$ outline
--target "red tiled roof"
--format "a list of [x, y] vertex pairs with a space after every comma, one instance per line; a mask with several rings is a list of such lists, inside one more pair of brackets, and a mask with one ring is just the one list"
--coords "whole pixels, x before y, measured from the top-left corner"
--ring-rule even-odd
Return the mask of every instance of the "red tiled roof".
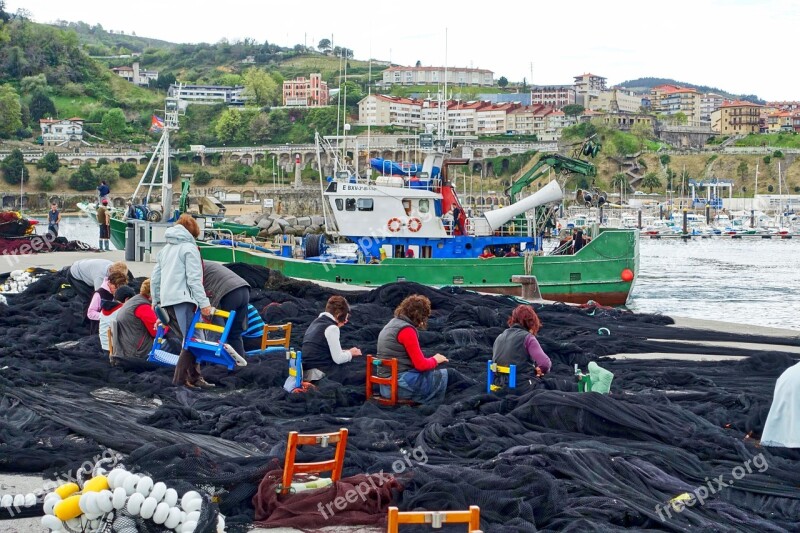
[[763, 107], [763, 106], [748, 101], [738, 100], [727, 100], [723, 102], [722, 107]]

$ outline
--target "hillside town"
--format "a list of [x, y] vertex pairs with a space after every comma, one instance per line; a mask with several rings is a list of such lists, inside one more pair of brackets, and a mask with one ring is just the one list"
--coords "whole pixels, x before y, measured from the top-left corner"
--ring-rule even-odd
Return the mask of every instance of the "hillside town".
[[[575, 76], [571, 84], [531, 85], [526, 90], [519, 88], [500, 93], [480, 93], [477, 99], [468, 101], [451, 99], [446, 102], [447, 127], [455, 135], [496, 135], [500, 134], [535, 135], [539, 141], [557, 141], [565, 127], [594, 118], [627, 131], [636, 125], [651, 129], [658, 119], [698, 131], [727, 136], [800, 131], [800, 101], [768, 102], [764, 105], [737, 99], [727, 99], [721, 94], [699, 92], [696, 88], [664, 84], [652, 88], [648, 93], [640, 94], [622, 87], [609, 87], [605, 77], [589, 73]], [[396, 85], [427, 87], [448, 84], [452, 92], [464, 87], [496, 87], [497, 82], [492, 71], [484, 69], [415, 66], [409, 67], [392, 66], [383, 71], [381, 80], [376, 83], [378, 92], [364, 97], [358, 104], [358, 126], [420, 128], [422, 124], [434, 122], [440, 103], [429, 95], [403, 97], [380, 93]], [[287, 108], [327, 106], [338, 90], [329, 88], [318, 72], [283, 82], [283, 106]], [[184, 104], [223, 104], [242, 107], [248, 102], [242, 86], [172, 85], [167, 93]], [[143, 85], [158, 77], [158, 72], [143, 70], [135, 62], [132, 67], [115, 67], [111, 71], [133, 83]], [[43, 120], [43, 128], [50, 125]]]

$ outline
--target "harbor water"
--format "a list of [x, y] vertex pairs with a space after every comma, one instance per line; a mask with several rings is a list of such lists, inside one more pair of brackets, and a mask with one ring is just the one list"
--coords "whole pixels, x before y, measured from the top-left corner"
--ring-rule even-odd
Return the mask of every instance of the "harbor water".
[[[684, 240], [678, 239], [642, 239], [640, 249], [640, 271], [627, 307], [633, 311], [783, 328], [800, 329], [800, 269], [796, 266], [800, 255], [800, 239], [711, 239]], [[74, 217], [63, 217], [60, 232], [65, 237], [97, 246], [98, 232], [96, 224], [88, 218]]]

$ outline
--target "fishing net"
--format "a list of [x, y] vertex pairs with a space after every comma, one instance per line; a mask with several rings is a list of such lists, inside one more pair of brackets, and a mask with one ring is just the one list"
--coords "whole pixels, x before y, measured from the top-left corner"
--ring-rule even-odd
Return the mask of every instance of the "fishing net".
[[[544, 325], [537, 337], [554, 364], [550, 375], [514, 389], [486, 395], [485, 369], [492, 345], [518, 301], [512, 297], [479, 295], [459, 288], [435, 289], [411, 283], [389, 284], [373, 290], [345, 294], [352, 307], [350, 321], [341, 331], [342, 345], [375, 354], [378, 334], [404, 296], [416, 293], [431, 298], [434, 313], [420, 339], [426, 353], [444, 353], [455, 376], [443, 404], [387, 408], [365, 401], [363, 357], [339, 367], [305, 394], [287, 394], [282, 388], [288, 365], [282, 354], [249, 359], [247, 366], [231, 372], [220, 366], [205, 366], [203, 373], [216, 389], [200, 391], [171, 386], [172, 369], [130, 364], [111, 367], [81, 319], [83, 308], [61, 271], [44, 275], [0, 309], [0, 471], [35, 473], [57, 479], [110, 449], [122, 454], [124, 465], [182, 490], [197, 489], [210, 496], [203, 528], [212, 528], [217, 511], [226, 517], [228, 531], [245, 530], [257, 521], [313, 529], [332, 525], [317, 509], [331, 503], [329, 492], [303, 494], [281, 507], [267, 480], [282, 468], [288, 432], [312, 433], [350, 430], [343, 477], [383, 473], [397, 480], [391, 491], [392, 503], [403, 509], [450, 510], [480, 505], [482, 530], [493, 532], [646, 530], [795, 531], [800, 517], [800, 450], [759, 447], [758, 439], [770, 407], [775, 381], [795, 360], [799, 337], [770, 337], [674, 327], [670, 318], [596, 306], [534, 305]], [[293, 322], [292, 344], [299, 349], [304, 331], [335, 291], [254, 266], [239, 264], [229, 266], [251, 284], [251, 301], [269, 323]], [[577, 392], [574, 365], [584, 370], [590, 360], [615, 373], [610, 395]], [[383, 506], [341, 514], [339, 524], [381, 524]], [[652, 352], [672, 354], [675, 359], [615, 360], [606, 356]], [[330, 459], [330, 450], [300, 447], [297, 461]], [[683, 354], [709, 354], [741, 357], [717, 362], [691, 361]], [[770, 343], [768, 351], [744, 343]]]

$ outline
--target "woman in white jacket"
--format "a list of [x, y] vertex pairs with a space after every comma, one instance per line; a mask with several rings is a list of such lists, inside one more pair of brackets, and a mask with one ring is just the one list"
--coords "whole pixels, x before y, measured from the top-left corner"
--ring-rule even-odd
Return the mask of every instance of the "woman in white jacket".
[[[158, 255], [151, 279], [151, 290], [153, 306], [159, 306], [169, 315], [169, 327], [182, 338], [184, 342], [194, 314], [198, 306], [204, 316], [210, 316], [212, 308], [203, 286], [203, 269], [201, 256], [195, 240], [199, 235], [199, 226], [191, 215], [182, 214], [174, 226], [165, 232], [167, 244]], [[193, 355], [188, 350], [182, 349], [173, 379], [173, 384], [196, 388], [207, 388], [215, 386], [204, 381]]]

